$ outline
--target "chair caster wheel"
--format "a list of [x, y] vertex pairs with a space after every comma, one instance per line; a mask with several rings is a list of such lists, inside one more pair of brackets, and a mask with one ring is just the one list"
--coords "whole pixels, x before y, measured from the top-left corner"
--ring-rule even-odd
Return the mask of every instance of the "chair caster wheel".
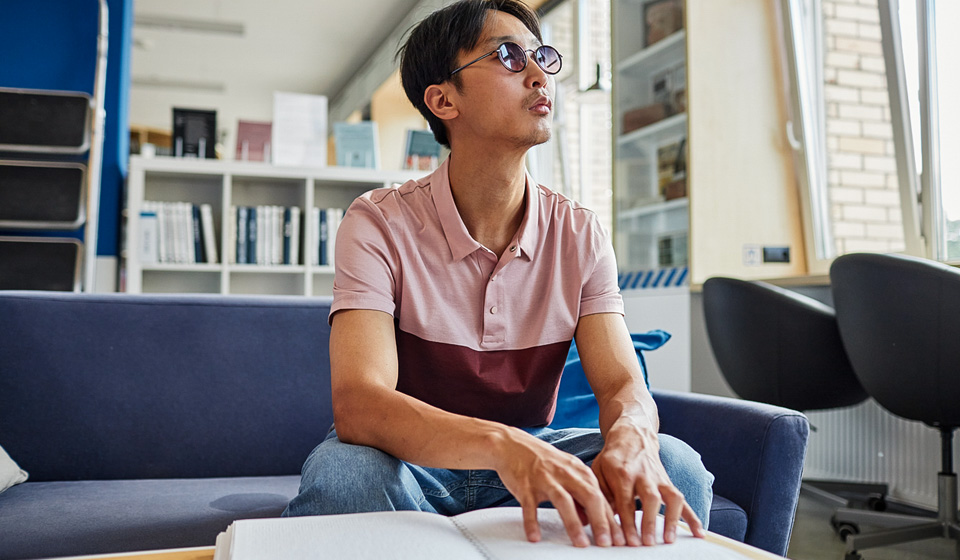
[[888, 505], [884, 496], [878, 497], [872, 497], [868, 499], [867, 504], [868, 508], [874, 511], [881, 512], [886, 511]]
[[846, 541], [848, 536], [859, 534], [860, 530], [858, 525], [852, 523], [842, 522], [838, 522], [832, 519], [831, 522], [834, 530], [841, 540]]
[[863, 558], [860, 554], [860, 553], [855, 551], [853, 552], [849, 552], [845, 553], [844, 560], [863, 560]]

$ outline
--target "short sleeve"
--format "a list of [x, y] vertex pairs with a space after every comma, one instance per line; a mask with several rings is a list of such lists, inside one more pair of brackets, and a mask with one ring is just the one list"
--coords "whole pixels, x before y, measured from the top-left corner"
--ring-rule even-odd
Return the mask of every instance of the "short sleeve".
[[594, 247], [597, 258], [592, 271], [588, 273], [581, 292], [579, 317], [601, 313], [613, 313], [624, 314], [624, 306], [618, 283], [618, 269], [612, 244], [610, 239], [597, 220], [592, 222], [595, 239]]
[[393, 315], [396, 309], [397, 270], [399, 261], [386, 219], [368, 196], [362, 196], [354, 201], [345, 214], [337, 230], [335, 253], [335, 273], [333, 289], [333, 302], [328, 320], [331, 324], [335, 312], [348, 309], [378, 310]]

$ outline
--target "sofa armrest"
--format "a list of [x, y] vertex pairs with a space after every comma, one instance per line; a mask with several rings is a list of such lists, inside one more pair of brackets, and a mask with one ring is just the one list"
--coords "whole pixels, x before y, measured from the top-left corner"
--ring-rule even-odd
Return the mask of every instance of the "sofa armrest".
[[714, 491], [745, 509], [748, 520], [745, 543], [781, 555], [786, 553], [793, 524], [799, 493], [809, 427], [807, 418], [800, 412], [756, 402], [700, 394], [653, 390], [653, 395], [658, 406], [660, 419], [660, 431], [683, 440], [701, 455], [704, 465], [715, 476]]

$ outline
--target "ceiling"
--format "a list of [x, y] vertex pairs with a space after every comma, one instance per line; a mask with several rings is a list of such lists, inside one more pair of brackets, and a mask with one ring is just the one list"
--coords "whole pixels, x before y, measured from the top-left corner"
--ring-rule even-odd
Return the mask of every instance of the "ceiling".
[[[398, 25], [419, 0], [135, 0], [134, 46], [131, 71], [135, 95], [138, 90], [198, 91], [232, 96], [262, 90], [266, 83], [271, 90], [291, 91], [335, 96], [357, 69]], [[243, 33], [190, 29], [191, 22], [199, 23], [202, 28], [222, 25], [243, 29]], [[162, 20], [174, 18], [187, 21], [183, 26], [145, 25], [144, 19]]]

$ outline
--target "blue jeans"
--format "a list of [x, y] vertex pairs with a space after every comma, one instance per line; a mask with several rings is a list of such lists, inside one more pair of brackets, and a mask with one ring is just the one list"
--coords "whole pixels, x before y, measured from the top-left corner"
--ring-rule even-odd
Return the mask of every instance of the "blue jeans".
[[[299, 493], [283, 512], [283, 516], [321, 515], [377, 511], [404, 510], [425, 511], [449, 516], [481, 508], [520, 505], [503, 485], [495, 470], [457, 470], [422, 467], [401, 461], [375, 448], [342, 443], [332, 429], [323, 442], [313, 450], [303, 467]], [[659, 434], [660, 458], [672, 482], [684, 495], [688, 503], [706, 528], [713, 496], [712, 489], [713, 475], [705, 469], [698, 454], [682, 441], [665, 434]], [[603, 440], [599, 430], [572, 428], [557, 430], [539, 428], [525, 430], [530, 434], [590, 464], [603, 447]]]

